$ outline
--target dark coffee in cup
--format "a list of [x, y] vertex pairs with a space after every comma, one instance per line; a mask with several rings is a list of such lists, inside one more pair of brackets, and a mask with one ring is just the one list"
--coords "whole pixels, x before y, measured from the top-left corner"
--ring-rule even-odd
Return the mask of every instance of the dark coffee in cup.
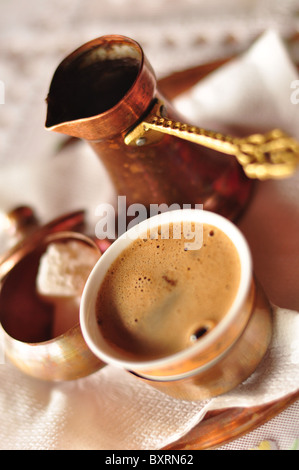
[[96, 307], [98, 326], [107, 343], [128, 360], [153, 360], [172, 355], [189, 347], [201, 340], [223, 319], [233, 303], [240, 284], [241, 267], [237, 249], [229, 237], [218, 228], [207, 224], [191, 223], [191, 233], [202, 233], [202, 243], [195, 250], [182, 224], [175, 223], [167, 227], [162, 226], [133, 241], [112, 264], [106, 274], [98, 292]]

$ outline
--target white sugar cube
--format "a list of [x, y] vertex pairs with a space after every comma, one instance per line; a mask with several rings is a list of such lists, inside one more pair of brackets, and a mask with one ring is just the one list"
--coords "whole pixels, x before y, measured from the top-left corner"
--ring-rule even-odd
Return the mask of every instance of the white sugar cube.
[[96, 250], [78, 241], [73, 241], [64, 242], [56, 242], [49, 245], [45, 253], [41, 256], [37, 279], [37, 290], [40, 295], [59, 297], [80, 296], [83, 290], [85, 283], [90, 272], [98, 259], [100, 255]]

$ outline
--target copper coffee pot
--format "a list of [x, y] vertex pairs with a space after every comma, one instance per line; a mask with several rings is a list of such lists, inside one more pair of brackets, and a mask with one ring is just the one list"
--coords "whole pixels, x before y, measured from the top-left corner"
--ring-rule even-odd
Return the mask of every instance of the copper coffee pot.
[[282, 177], [292, 174], [298, 162], [299, 145], [280, 131], [275, 130], [264, 136], [256, 135], [240, 139], [180, 123], [181, 119], [169, 101], [159, 93], [154, 72], [138, 43], [126, 37], [113, 35], [102, 37], [86, 43], [63, 60], [54, 74], [47, 99], [48, 105], [46, 128], [58, 132], [86, 140], [99, 156], [108, 171], [118, 195], [125, 195], [127, 206], [136, 203], [142, 204], [148, 208], [152, 204], [196, 204], [203, 204], [204, 209], [218, 213], [230, 219], [236, 219], [247, 204], [252, 190], [253, 178]]

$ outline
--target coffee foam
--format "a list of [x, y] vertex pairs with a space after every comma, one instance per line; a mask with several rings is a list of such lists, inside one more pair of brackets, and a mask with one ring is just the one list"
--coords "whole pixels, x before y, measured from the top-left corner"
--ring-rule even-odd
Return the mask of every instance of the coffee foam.
[[[160, 229], [134, 241], [126, 249], [114, 262], [108, 271], [99, 291], [96, 308], [99, 326], [104, 337], [113, 347], [130, 359], [135, 358], [146, 360], [161, 358], [185, 349], [219, 323], [229, 309], [235, 297], [240, 282], [240, 261], [236, 248], [228, 237], [218, 228], [204, 224], [202, 228], [203, 237], [201, 249], [195, 250], [186, 248], [186, 239], [182, 230], [180, 238], [163, 238], [165, 232]], [[196, 229], [193, 223], [192, 231]]]

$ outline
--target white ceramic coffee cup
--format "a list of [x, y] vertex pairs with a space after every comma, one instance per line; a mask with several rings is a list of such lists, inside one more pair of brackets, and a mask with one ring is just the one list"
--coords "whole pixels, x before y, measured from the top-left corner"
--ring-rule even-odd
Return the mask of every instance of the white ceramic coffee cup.
[[[248, 376], [254, 370], [264, 354], [270, 341], [271, 329], [267, 303], [261, 306], [265, 317], [260, 325], [261, 315], [259, 320], [251, 320], [254, 309], [255, 295], [255, 284], [253, 280], [251, 253], [246, 240], [242, 233], [232, 222], [217, 214], [197, 209], [183, 209], [163, 213], [150, 218], [136, 225], [121, 236], [109, 247], [96, 264], [88, 279], [83, 292], [80, 309], [80, 323], [83, 336], [88, 346], [95, 355], [105, 363], [113, 365], [134, 373], [158, 387], [164, 383], [168, 383], [165, 390], [171, 394], [185, 398], [204, 398], [218, 394], [231, 388]], [[189, 347], [182, 351], [161, 359], [149, 360], [129, 359], [123, 354], [115, 349], [105, 340], [98, 325], [96, 313], [96, 304], [99, 290], [107, 272], [112, 264], [133, 241], [140, 237], [144, 238], [148, 229], [155, 228], [162, 225], [176, 222], [187, 223], [194, 222], [200, 224], [206, 224], [216, 227], [226, 234], [234, 244], [238, 252], [240, 263], [240, 280], [236, 295], [231, 307], [222, 320], [206, 335]], [[249, 356], [248, 367], [242, 363], [241, 372], [238, 362], [240, 351]], [[185, 382], [192, 377], [196, 377], [196, 388], [192, 379], [192, 393], [185, 392]], [[214, 386], [214, 382], [219, 382], [215, 374], [222, 375], [222, 370], [225, 366], [232, 369], [229, 375], [226, 371], [227, 378], [219, 377], [220, 385]], [[259, 348], [250, 350], [252, 335], [260, 335], [257, 342]], [[231, 378], [234, 374], [235, 363], [237, 363], [237, 377]], [[253, 332], [247, 332], [249, 324], [253, 324]], [[200, 393], [200, 378], [202, 378], [204, 385]], [[175, 390], [176, 383], [180, 385], [178, 394]], [[193, 394], [195, 389], [199, 392]], [[246, 337], [251, 338], [246, 342]]]

